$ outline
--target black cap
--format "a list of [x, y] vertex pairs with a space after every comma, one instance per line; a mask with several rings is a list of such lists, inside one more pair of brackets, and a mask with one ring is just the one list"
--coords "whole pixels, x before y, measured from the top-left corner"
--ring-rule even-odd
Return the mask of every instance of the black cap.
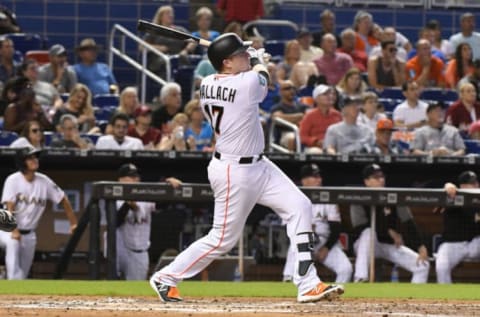
[[478, 179], [476, 173], [472, 171], [463, 171], [458, 177], [458, 183], [459, 185], [464, 184], [473, 184], [478, 183]]
[[426, 113], [430, 113], [429, 112], [434, 110], [438, 108], [441, 108], [442, 110], [446, 107], [445, 106], [442, 102], [433, 102], [435, 103], [430, 103], [427, 107]]
[[125, 177], [129, 176], [134, 177], [138, 177], [140, 176], [139, 172], [137, 168], [134, 164], [129, 163], [121, 166], [118, 171], [118, 177]]
[[303, 165], [300, 171], [300, 177], [302, 178], [314, 176], [321, 176], [321, 171], [318, 166], [317, 164], [314, 163]]
[[365, 166], [362, 172], [363, 178], [366, 179], [370, 178], [373, 175], [377, 173], [382, 173], [383, 175], [383, 171], [381, 168], [378, 164], [371, 164], [366, 166]]

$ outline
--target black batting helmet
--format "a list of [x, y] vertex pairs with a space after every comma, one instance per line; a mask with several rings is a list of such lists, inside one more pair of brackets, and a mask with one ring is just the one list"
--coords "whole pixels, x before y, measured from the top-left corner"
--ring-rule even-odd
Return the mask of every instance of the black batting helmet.
[[32, 147], [26, 147], [28, 148], [24, 148], [17, 152], [16, 157], [16, 164], [18, 169], [23, 173], [26, 169], [26, 165], [25, 160], [30, 157], [35, 156], [38, 158], [40, 156], [41, 150], [36, 149]]
[[223, 60], [233, 55], [241, 53], [246, 51], [249, 46], [248, 42], [244, 43], [238, 35], [234, 33], [226, 33], [216, 38], [207, 49], [208, 57], [213, 66], [217, 71], [221, 70], [223, 64]]

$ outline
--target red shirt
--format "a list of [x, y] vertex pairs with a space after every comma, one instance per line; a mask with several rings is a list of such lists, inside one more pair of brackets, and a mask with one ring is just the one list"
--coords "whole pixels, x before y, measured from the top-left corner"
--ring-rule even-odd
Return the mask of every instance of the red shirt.
[[326, 131], [329, 126], [342, 120], [340, 112], [332, 108], [328, 110], [327, 114], [325, 115], [317, 108], [316, 108], [306, 113], [300, 123], [300, 133], [301, 143], [307, 146], [315, 146], [318, 140], [323, 140], [325, 136]]
[[225, 12], [224, 20], [228, 23], [234, 21], [243, 23], [258, 19], [264, 15], [263, 2], [262, 0], [219, 0], [217, 3], [217, 8]]
[[349, 52], [344, 51], [341, 47], [336, 49], [338, 50], [336, 51], [341, 52], [350, 55], [354, 63], [354, 66], [358, 68], [361, 72], [366, 72], [367, 68], [367, 64], [368, 58], [367, 54], [363, 51], [359, 51], [355, 49]]
[[133, 137], [135, 137], [141, 139], [143, 143], [143, 145], [147, 145], [151, 143], [154, 145], [156, 145], [160, 142], [161, 138], [161, 131], [158, 129], [150, 127], [144, 135], [140, 136], [135, 128], [135, 125], [130, 125], [128, 131], [127, 135]]
[[[461, 101], [462, 100], [458, 100], [451, 105], [448, 109], [446, 113], [446, 122], [454, 126], [463, 130], [467, 128], [473, 122], [470, 113]], [[474, 107], [475, 110], [476, 120], [480, 120], [480, 103], [475, 102]]]

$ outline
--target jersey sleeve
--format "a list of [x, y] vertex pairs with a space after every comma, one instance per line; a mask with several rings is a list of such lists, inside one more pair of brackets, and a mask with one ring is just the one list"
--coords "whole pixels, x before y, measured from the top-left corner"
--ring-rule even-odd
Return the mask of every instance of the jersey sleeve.
[[332, 205], [328, 205], [327, 212], [327, 221], [332, 222], [341, 222], [341, 217], [337, 205], [331, 204]]
[[45, 185], [43, 186], [47, 186], [47, 196], [49, 200], [56, 204], [60, 203], [65, 196], [65, 194], [63, 190], [54, 182], [49, 178], [45, 176]]
[[254, 71], [250, 71], [246, 73], [249, 83], [250, 98], [251, 98], [253, 103], [259, 103], [263, 101], [263, 100], [266, 96], [268, 92], [268, 82], [267, 78], [263, 75]]
[[11, 202], [15, 202], [16, 198], [15, 182], [14, 181], [10, 175], [6, 180], [3, 187], [2, 197], [1, 201], [2, 203]]

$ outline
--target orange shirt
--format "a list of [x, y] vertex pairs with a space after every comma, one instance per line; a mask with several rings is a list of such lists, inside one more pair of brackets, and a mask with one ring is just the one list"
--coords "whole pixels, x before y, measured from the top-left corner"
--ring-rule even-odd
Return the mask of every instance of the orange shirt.
[[[366, 49], [367, 47], [366, 43], [358, 33], [356, 33], [355, 44], [355, 50], [361, 51], [367, 53]], [[373, 48], [375, 46], [379, 44], [378, 40], [373, 37], [369, 35], [367, 38], [367, 41], [369, 45]]]
[[[445, 84], [445, 80], [443, 72], [444, 64], [439, 58], [432, 56], [431, 61], [430, 73], [428, 77], [428, 83], [424, 86], [431, 87], [436, 87], [441, 86]], [[418, 60], [418, 56], [416, 56], [409, 60], [406, 64], [406, 73], [407, 79], [411, 79], [416, 80], [420, 76], [422, 71], [422, 67]]]
[[464, 69], [463, 73], [464, 73], [462, 77], [460, 79], [457, 75], [457, 59], [453, 59], [448, 62], [448, 63], [446, 67], [445, 74], [445, 79], [448, 87], [455, 89], [459, 81], [465, 76], [470, 75], [473, 71], [475, 69], [471, 65]]

